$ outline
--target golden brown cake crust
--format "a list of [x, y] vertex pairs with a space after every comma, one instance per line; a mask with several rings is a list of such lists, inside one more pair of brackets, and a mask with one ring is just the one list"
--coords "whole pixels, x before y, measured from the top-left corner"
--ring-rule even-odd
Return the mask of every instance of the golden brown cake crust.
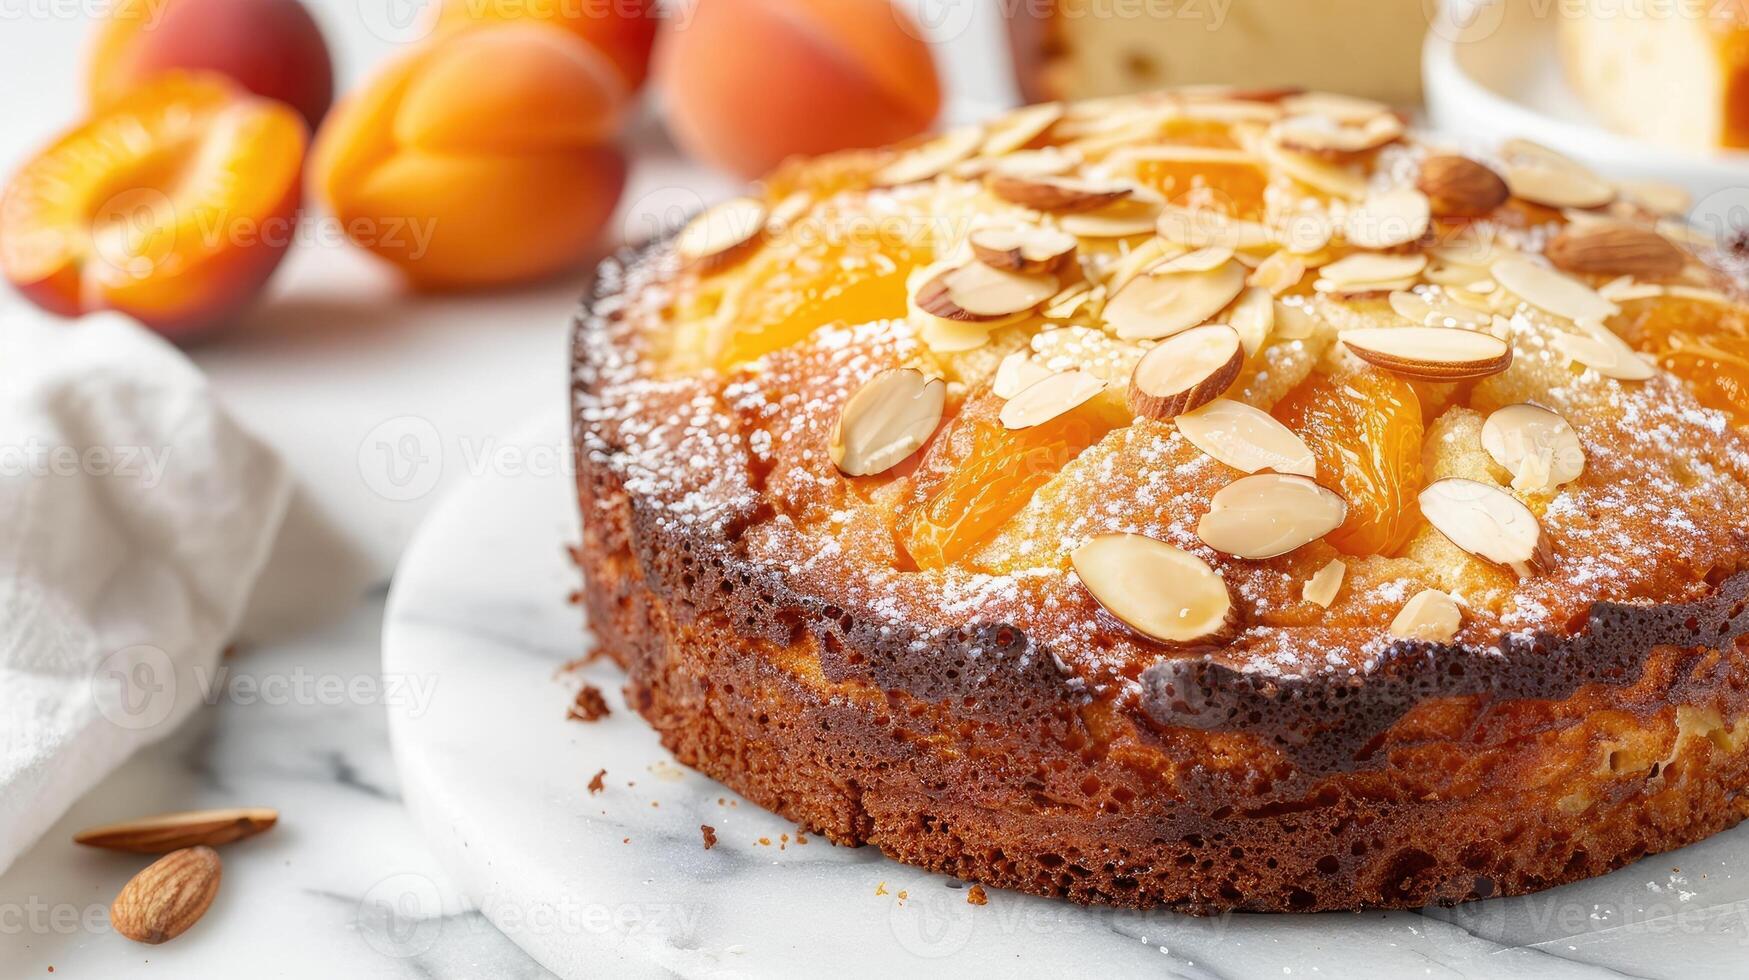
[[[1327, 689], [1168, 669], [1146, 675], [1147, 710], [1114, 715], [1052, 666], [1050, 656], [1007, 627], [971, 628], [915, 651], [909, 638], [859, 628], [859, 611], [795, 591], [782, 571], [739, 555], [735, 537], [761, 515], [751, 497], [696, 524], [671, 521], [664, 503], [641, 492], [623, 433], [595, 414], [603, 370], [622, 363], [625, 334], [614, 328], [627, 278], [661, 263], [659, 256], [607, 262], [593, 309], [580, 317], [575, 338], [577, 431], [587, 617], [598, 647], [627, 670], [627, 697], [677, 757], [759, 804], [845, 845], [874, 844], [896, 859], [975, 882], [1082, 902], [1202, 913], [1404, 907], [1524, 893], [1591, 876], [1706, 837], [1749, 816], [1742, 718], [1749, 713], [1749, 660], [1737, 642], [1749, 629], [1749, 573], [1729, 578], [1698, 604], [1664, 608], [1599, 607], [1579, 637], [1501, 649], [1492, 673], [1454, 673], [1437, 648], [1404, 643], [1381, 674]], [[1209, 758], [1239, 756], [1265, 763], [1252, 737], [1327, 764], [1336, 746], [1364, 750], [1329, 768], [1201, 768]], [[1305, 737], [1308, 716], [1341, 730], [1337, 738]], [[1394, 750], [1379, 753], [1372, 740], [1395, 722]], [[1495, 685], [1511, 699], [1489, 704], [1473, 692]], [[1163, 794], [1162, 768], [1184, 777]]]
[[[1623, 499], [1609, 487], [1630, 480], [1638, 444], [1614, 427], [1586, 436], [1621, 440], [1621, 454], [1594, 453], [1563, 512], [1547, 511], [1567, 563], [1541, 580], [1513, 581], [1448, 644], [1395, 640], [1339, 603], [1326, 622], [1277, 595], [1307, 567], [1285, 559], [1217, 565], [1245, 609], [1234, 633], [1185, 647], [1160, 647], [1125, 633], [1065, 574], [957, 572], [915, 583], [864, 539], [819, 532], [848, 516], [844, 487], [818, 449], [849, 386], [897, 358], [892, 328], [832, 330], [816, 345], [763, 358], [759, 370], [668, 374], [657, 367], [669, 286], [683, 274], [665, 241], [606, 263], [574, 334], [574, 416], [588, 621], [600, 649], [627, 670], [627, 696], [679, 760], [840, 844], [874, 844], [898, 860], [987, 884], [1082, 902], [1206, 912], [1410, 907], [1531, 891], [1594, 875], [1713, 834], [1749, 815], [1749, 690], [1749, 539], [1720, 515], [1736, 504], [1746, 470], [1743, 437], [1713, 413], [1686, 408], [1628, 422], [1668, 443], [1704, 442], [1694, 459], [1720, 472], [1720, 500], [1683, 502], [1681, 485]], [[1658, 378], [1640, 411], [1678, 397], [1676, 381]], [[1352, 590], [1388, 594], [1404, 585], [1370, 580], [1359, 561]], [[1612, 509], [1650, 504], [1664, 512], [1621, 521]], [[1134, 439], [1170, 439], [1138, 421]], [[1077, 516], [1071, 537], [1101, 530]]]

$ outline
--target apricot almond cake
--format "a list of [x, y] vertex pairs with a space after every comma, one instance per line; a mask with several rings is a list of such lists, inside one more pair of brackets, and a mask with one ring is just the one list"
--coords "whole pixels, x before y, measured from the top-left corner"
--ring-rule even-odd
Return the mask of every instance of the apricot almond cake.
[[1041, 105], [908, 146], [787, 163], [752, 195], [708, 209], [678, 234], [606, 265], [575, 333], [573, 382], [587, 612], [599, 647], [626, 669], [628, 698], [679, 759], [838, 844], [875, 844], [894, 859], [991, 885], [1084, 902], [1202, 912], [1408, 907], [1527, 892], [1610, 870], [1730, 827], [1749, 813], [1749, 531], [1749, 331], [1741, 260], [1687, 228], [1679, 191], [1608, 179], [1528, 141], [1463, 156], [1428, 147], [1381, 104], [1303, 92], [1200, 89], [1086, 103]]

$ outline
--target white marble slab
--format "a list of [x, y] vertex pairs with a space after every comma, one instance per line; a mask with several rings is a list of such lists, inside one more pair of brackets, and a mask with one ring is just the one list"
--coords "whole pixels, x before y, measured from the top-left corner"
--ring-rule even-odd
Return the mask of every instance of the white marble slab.
[[[385, 672], [437, 679], [428, 706], [390, 706], [390, 724], [407, 802], [445, 869], [484, 915], [547, 967], [566, 977], [673, 973], [688, 976], [888, 976], [943, 971], [1034, 976], [1144, 973], [1188, 977], [1284, 976], [1742, 977], [1749, 959], [1749, 832], [1737, 831], [1597, 880], [1530, 897], [1420, 912], [1201, 918], [1085, 908], [994, 890], [986, 907], [970, 906], [961, 883], [888, 861], [873, 849], [836, 848], [811, 835], [798, 847], [794, 827], [672, 761], [640, 719], [623, 706], [614, 669], [592, 665], [584, 675], [607, 693], [614, 715], [592, 725], [564, 719], [574, 684], [555, 679], [555, 667], [583, 652], [580, 612], [563, 601], [577, 580], [561, 547], [577, 535], [568, 475], [506, 475], [487, 476], [444, 504], [415, 540], [392, 593], [385, 638]], [[522, 436], [531, 444], [550, 444], [561, 423], [556, 418]], [[591, 796], [584, 784], [603, 768], [605, 791]], [[720, 842], [706, 851], [699, 825], [712, 825]]]

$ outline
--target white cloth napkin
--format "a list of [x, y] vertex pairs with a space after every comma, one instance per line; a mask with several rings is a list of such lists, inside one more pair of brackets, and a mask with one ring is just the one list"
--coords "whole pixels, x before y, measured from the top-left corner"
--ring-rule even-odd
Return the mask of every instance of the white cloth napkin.
[[223, 646], [229, 642], [285, 512], [291, 481], [279, 458], [234, 424], [213, 398], [202, 375], [172, 346], [122, 316], [94, 316], [73, 324], [30, 315], [0, 316], [0, 872], [85, 792], [141, 747], [168, 734], [200, 705]]

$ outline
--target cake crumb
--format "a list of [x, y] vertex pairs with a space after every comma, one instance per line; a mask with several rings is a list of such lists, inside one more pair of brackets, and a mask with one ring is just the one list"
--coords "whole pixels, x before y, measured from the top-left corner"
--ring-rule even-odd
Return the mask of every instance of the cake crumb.
[[771, 846], [771, 841], [769, 837], [760, 837], [758, 840], [758, 844], [762, 846]]
[[574, 702], [567, 711], [567, 719], [576, 721], [593, 722], [609, 716], [611, 712], [600, 689], [590, 684], [584, 684], [577, 694]]
[[714, 847], [717, 841], [716, 833], [713, 827], [709, 825], [700, 825], [704, 849], [708, 850]]
[[794, 837], [794, 842], [798, 845], [805, 845], [808, 843], [808, 839], [802, 831], [799, 828]]
[[595, 774], [590, 780], [587, 785], [588, 792], [592, 795], [597, 795], [604, 791], [604, 779], [606, 774], [606, 770], [602, 769]]
[[988, 897], [985, 890], [981, 885], [973, 884], [969, 890], [967, 896], [967, 902], [972, 905], [979, 906], [987, 905], [988, 901]]
[[877, 884], [877, 888], [875, 892], [876, 897], [888, 895], [884, 881]]

